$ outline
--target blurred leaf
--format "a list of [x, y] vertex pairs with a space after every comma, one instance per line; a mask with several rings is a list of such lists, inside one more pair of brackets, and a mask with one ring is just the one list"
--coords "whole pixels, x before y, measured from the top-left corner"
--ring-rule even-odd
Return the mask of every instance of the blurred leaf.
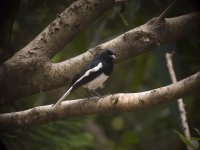
[[197, 132], [200, 136], [200, 131], [196, 128], [192, 128]]
[[[80, 132], [80, 128], [82, 127], [80, 123], [81, 119], [76, 119], [72, 120], [64, 121], [59, 121], [55, 123], [45, 125], [37, 126], [39, 127], [34, 127], [28, 130], [22, 130], [16, 131], [9, 136], [4, 136], [4, 140], [9, 149], [29, 150], [33, 150], [38, 149], [38, 150], [47, 149], [66, 149], [66, 147], [69, 149], [85, 149], [91, 143], [93, 139], [91, 135], [88, 133], [84, 132]], [[12, 136], [12, 138], [9, 137]]]
[[89, 32], [84, 31], [82, 32], [76, 37], [75, 38], [70, 44], [69, 47], [73, 50], [75, 50], [79, 52], [85, 52], [83, 51], [87, 50], [89, 42], [88, 39], [88, 34], [87, 33]]
[[148, 63], [148, 59], [149, 55], [145, 54], [146, 55], [141, 55], [140, 57], [136, 57], [134, 61], [133, 72], [133, 80], [131, 84], [131, 87], [130, 88], [134, 90], [132, 91], [135, 91], [139, 85], [140, 84], [142, 83], [145, 73], [147, 64]]
[[199, 146], [198, 142], [191, 140], [187, 140], [184, 135], [175, 130], [174, 132], [176, 133], [184, 144], [189, 146], [195, 150], [199, 148]]
[[122, 117], [119, 116], [112, 119], [112, 127], [116, 130], [121, 130], [124, 126], [124, 121]]
[[198, 141], [200, 141], [200, 138], [196, 137], [191, 137], [191, 140]]
[[131, 131], [132, 132], [126, 132], [122, 137], [122, 143], [127, 146], [130, 146], [131, 148], [131, 146], [139, 143], [139, 139], [137, 134], [135, 132]]

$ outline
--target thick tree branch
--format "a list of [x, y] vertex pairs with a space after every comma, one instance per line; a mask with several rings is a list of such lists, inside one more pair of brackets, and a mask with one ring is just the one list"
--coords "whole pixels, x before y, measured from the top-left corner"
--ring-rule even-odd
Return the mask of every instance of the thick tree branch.
[[60, 63], [50, 65], [49, 70], [47, 77], [50, 84], [50, 86], [46, 85], [44, 86], [51, 89], [51, 86], [56, 87], [62, 86], [67, 84], [64, 83], [70, 82], [74, 75], [78, 72], [80, 68], [84, 65], [90, 60], [100, 51], [105, 48], [109, 48], [114, 49], [117, 53], [117, 62], [136, 56], [143, 53], [151, 51], [153, 48], [157, 47], [161, 44], [165, 43], [186, 37], [190, 35], [194, 35], [200, 31], [200, 21], [197, 21], [200, 19], [200, 15], [196, 13], [190, 14], [178, 17], [166, 19], [162, 24], [157, 24], [156, 18], [151, 20], [145, 24], [139, 27], [129, 31], [107, 42], [97, 46], [78, 56]]
[[17, 53], [16, 52], [15, 57], [17, 56], [20, 58], [36, 56], [42, 56], [51, 58], [53, 56], [58, 52], [65, 46], [82, 30], [90, 23], [112, 7], [114, 6], [115, 2], [114, 0], [78, 0], [70, 5], [65, 11], [60, 14], [58, 14], [56, 19], [51, 23], [33, 40], [30, 43]]
[[80, 116], [94, 114], [98, 114], [107, 112], [132, 111], [137, 110], [141, 110], [145, 108], [149, 108], [155, 106], [161, 105], [177, 99], [189, 94], [191, 92], [200, 87], [200, 72], [199, 72], [189, 77], [174, 84], [149, 91], [145, 92], [137, 93], [129, 93], [125, 94], [121, 93], [112, 95], [105, 96], [101, 98], [97, 98], [83, 99], [67, 101], [62, 102], [61, 106], [56, 108], [51, 107], [51, 105], [38, 107], [23, 111], [17, 112], [12, 113], [0, 114], [0, 132], [10, 131], [10, 130], [27, 128], [34, 125], [42, 124], [61, 119], [64, 119], [76, 116]]
[[149, 51], [153, 48], [157, 47], [161, 44], [187, 37], [191, 35], [197, 35], [200, 30], [200, 15], [196, 13], [189, 14], [173, 18], [168, 18], [162, 21], [157, 22], [155, 18], [143, 25], [127, 32], [116, 38], [112, 40], [97, 46], [89, 50], [83, 54], [76, 57], [60, 63], [56, 64], [52, 64], [48, 59], [41, 57], [34, 57], [21, 61], [21, 59], [17, 59], [14, 61], [9, 61], [4, 64], [0, 69], [0, 77], [1, 89], [2, 93], [0, 100], [0, 105], [10, 101], [29, 95], [36, 93], [42, 90], [47, 90], [63, 86], [70, 82], [72, 78], [79, 70], [86, 63], [94, 57], [98, 52], [104, 48], [109, 48], [114, 49], [117, 53], [117, 60], [118, 62], [123, 60], [140, 54]]
[[[33, 40], [26, 46], [18, 52], [15, 55], [2, 65], [0, 67], [0, 90], [2, 94], [0, 96], [0, 104], [3, 104], [14, 98], [17, 99], [30, 94], [27, 88], [29, 88], [37, 86], [37, 91], [34, 87], [31, 93], [35, 93], [39, 91], [43, 90], [43, 83], [41, 86], [39, 82], [45, 77], [45, 66], [48, 66], [50, 63], [49, 59], [62, 49], [67, 44], [82, 30], [90, 23], [115, 5], [115, 0], [78, 0], [71, 5], [62, 13], [57, 15], [57, 18], [48, 26]], [[12, 84], [17, 86], [12, 88]]]

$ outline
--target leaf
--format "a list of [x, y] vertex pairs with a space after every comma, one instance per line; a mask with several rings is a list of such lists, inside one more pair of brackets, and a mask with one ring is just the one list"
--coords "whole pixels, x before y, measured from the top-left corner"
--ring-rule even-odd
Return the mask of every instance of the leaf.
[[200, 138], [196, 137], [191, 137], [191, 140], [196, 141], [200, 141]]
[[186, 139], [184, 135], [175, 130], [174, 131], [179, 137], [184, 144], [189, 146], [193, 149], [195, 150], [200, 146], [195, 142], [197, 141], [194, 141]]
[[190, 141], [191, 145], [194, 145], [192, 146], [196, 148], [194, 149], [198, 149], [199, 148], [199, 144], [198, 141], [192, 140], [192, 137]]
[[197, 132], [200, 136], [200, 131], [196, 128], [192, 128]]

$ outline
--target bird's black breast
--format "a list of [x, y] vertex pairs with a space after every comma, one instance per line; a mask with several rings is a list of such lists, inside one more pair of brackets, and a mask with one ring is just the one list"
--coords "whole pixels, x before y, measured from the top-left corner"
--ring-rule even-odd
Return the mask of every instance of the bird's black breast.
[[113, 62], [111, 61], [102, 61], [103, 69], [103, 73], [108, 76], [109, 75], [112, 73], [113, 69]]

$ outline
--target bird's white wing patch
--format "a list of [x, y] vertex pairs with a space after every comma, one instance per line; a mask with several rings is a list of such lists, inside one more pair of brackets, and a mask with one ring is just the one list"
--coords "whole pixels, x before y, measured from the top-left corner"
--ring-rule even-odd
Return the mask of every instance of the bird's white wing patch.
[[89, 82], [82, 86], [88, 89], [95, 90], [98, 88], [103, 88], [103, 83], [107, 80], [108, 76], [103, 73], [97, 77], [93, 80]]
[[91, 72], [95, 72], [99, 70], [103, 67], [102, 63], [100, 62], [98, 65], [92, 68], [85, 72], [85, 74], [78, 79], [74, 84], [74, 85], [84, 78], [84, 77], [89, 76], [89, 75]]

